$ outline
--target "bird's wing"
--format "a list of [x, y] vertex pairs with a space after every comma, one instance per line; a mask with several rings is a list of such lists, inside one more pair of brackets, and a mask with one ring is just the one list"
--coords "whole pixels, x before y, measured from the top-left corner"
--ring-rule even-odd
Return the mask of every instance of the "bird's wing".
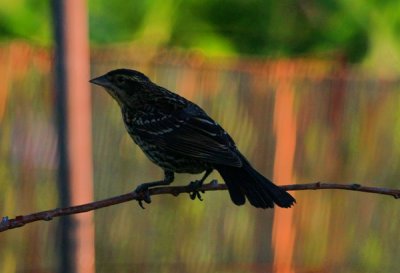
[[243, 166], [241, 160], [236, 150], [235, 144], [231, 137], [216, 123], [199, 108], [194, 105], [189, 108], [184, 109], [169, 115], [162, 115], [149, 120], [136, 127], [136, 132], [152, 144], [164, 149], [168, 152], [176, 153], [208, 162], [214, 164], [219, 164], [239, 167]]

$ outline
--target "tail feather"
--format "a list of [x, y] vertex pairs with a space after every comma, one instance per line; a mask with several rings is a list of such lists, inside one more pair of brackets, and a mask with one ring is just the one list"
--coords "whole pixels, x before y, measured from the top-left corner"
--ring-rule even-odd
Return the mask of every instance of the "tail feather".
[[224, 180], [228, 188], [231, 199], [237, 205], [244, 205], [246, 197], [252, 205], [258, 208], [273, 208], [275, 203], [280, 207], [289, 208], [295, 203], [295, 199], [287, 192], [274, 184], [254, 169], [247, 160], [243, 157], [243, 166], [239, 168], [230, 166], [218, 165], [216, 168]]

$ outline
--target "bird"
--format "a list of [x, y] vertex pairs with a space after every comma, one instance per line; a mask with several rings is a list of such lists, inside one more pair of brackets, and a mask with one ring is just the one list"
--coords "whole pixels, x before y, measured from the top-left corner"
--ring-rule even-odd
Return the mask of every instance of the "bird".
[[[193, 200], [197, 197], [202, 200], [198, 191], [211, 173], [216, 170], [223, 179], [228, 189], [231, 200], [234, 204], [239, 206], [245, 204], [247, 199], [252, 206], [263, 209], [272, 208], [276, 205], [283, 208], [290, 208], [296, 201], [290, 194], [272, 182], [255, 169], [237, 147], [231, 136], [198, 105], [171, 91], [153, 82], [144, 74], [135, 70], [122, 68], [110, 71], [105, 74], [90, 80], [90, 83], [103, 87], [119, 105], [126, 130], [134, 141], [151, 161], [163, 169], [164, 173], [164, 179], [158, 181], [143, 183], [136, 188], [135, 192], [144, 194], [143, 200], [147, 203], [152, 202], [148, 193], [149, 188], [169, 185], [173, 182], [175, 173], [204, 174], [200, 180], [195, 180], [189, 184], [193, 190], [190, 196]], [[143, 208], [141, 200], [138, 204]]]

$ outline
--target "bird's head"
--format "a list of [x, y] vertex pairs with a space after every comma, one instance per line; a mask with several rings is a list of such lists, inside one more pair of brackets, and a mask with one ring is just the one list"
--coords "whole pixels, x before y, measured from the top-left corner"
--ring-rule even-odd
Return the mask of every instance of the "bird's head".
[[118, 69], [109, 72], [103, 75], [96, 78], [91, 79], [90, 82], [91, 83], [101, 86], [117, 101], [120, 106], [126, 105], [127, 106], [134, 107], [139, 104], [144, 102], [144, 98], [147, 96], [151, 96], [151, 88], [154, 84], [151, 82], [149, 78], [142, 73], [134, 70], [124, 69]]

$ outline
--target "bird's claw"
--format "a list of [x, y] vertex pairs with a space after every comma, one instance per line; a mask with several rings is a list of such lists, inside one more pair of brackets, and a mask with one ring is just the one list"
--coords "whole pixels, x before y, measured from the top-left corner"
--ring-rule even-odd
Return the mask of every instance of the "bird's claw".
[[191, 200], [195, 200], [196, 198], [200, 200], [201, 201], [203, 201], [203, 199], [200, 193], [200, 192], [204, 194], [206, 192], [204, 191], [199, 191], [199, 187], [200, 189], [203, 183], [201, 182], [203, 181], [197, 180], [195, 181], [190, 182], [188, 186], [191, 188], [191, 192], [190, 190], [189, 195]]
[[139, 206], [143, 209], [145, 209], [144, 204], [143, 206], [143, 201], [145, 201], [145, 203], [149, 204], [151, 203], [151, 199], [149, 194], [148, 196], [146, 195], [143, 199], [139, 199], [138, 202]]
[[149, 189], [147, 186], [143, 185], [139, 185], [135, 190], [134, 192], [139, 196], [137, 200], [139, 204], [139, 205], [142, 209], [146, 209], [145, 208], [143, 204], [143, 201], [148, 204], [152, 203], [151, 202], [151, 199]]
[[[197, 198], [201, 201], [203, 201], [203, 199], [199, 191], [194, 191], [190, 193], [189, 194], [191, 200], [195, 200]], [[200, 191], [203, 193], [204, 193], [204, 191]]]

